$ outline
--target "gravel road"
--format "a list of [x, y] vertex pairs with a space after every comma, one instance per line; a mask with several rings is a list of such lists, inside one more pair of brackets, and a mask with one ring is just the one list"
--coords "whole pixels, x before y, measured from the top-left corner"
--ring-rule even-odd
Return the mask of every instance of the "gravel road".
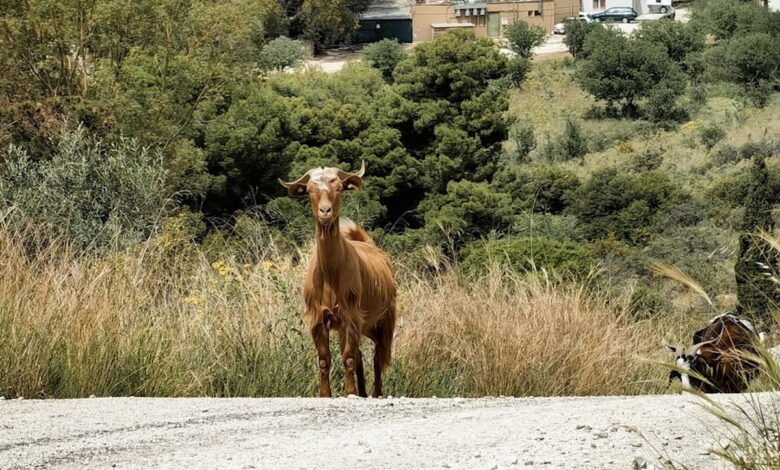
[[[342, 469], [438, 468], [481, 469], [526, 468], [553, 469], [616, 469], [653, 468], [668, 457], [693, 469], [727, 468], [706, 450], [718, 443], [718, 436], [706, 428], [709, 419], [694, 397], [684, 395], [627, 397], [435, 399], [319, 399], [101, 398], [70, 400], [0, 400], [0, 469], [58, 468], [121, 469], [157, 468], [196, 469]], [[722, 400], [744, 400], [745, 396], [721, 396]], [[762, 394], [760, 400], [777, 399], [777, 395]]]

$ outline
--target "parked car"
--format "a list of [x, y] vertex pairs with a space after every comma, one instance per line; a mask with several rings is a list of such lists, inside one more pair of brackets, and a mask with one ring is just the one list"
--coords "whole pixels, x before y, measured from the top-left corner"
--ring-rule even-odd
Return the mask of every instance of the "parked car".
[[591, 14], [590, 16], [593, 20], [598, 22], [611, 21], [621, 21], [624, 23], [628, 23], [634, 21], [639, 15], [632, 7], [613, 7], [604, 11]]
[[562, 22], [554, 25], [553, 34], [565, 34], [566, 24], [575, 21], [591, 22], [593, 21], [587, 13], [580, 12], [578, 17], [569, 16], [564, 18]]

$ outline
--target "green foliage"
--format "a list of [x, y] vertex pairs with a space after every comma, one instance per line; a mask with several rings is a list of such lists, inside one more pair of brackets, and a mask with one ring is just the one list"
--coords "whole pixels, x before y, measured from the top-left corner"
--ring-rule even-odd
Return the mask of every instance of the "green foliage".
[[663, 45], [666, 49], [667, 56], [673, 61], [679, 64], [683, 64], [686, 60], [689, 54], [700, 52], [703, 50], [705, 45], [704, 36], [700, 30], [690, 24], [674, 21], [645, 21], [640, 23], [640, 27], [636, 33], [636, 37], [641, 40]]
[[564, 43], [568, 48], [570, 53], [577, 59], [582, 59], [587, 57], [587, 52], [584, 47], [587, 36], [593, 31], [597, 29], [605, 29], [601, 24], [593, 22], [577, 21], [571, 21], [566, 24]]
[[728, 61], [733, 80], [752, 93], [758, 106], [765, 106], [769, 95], [780, 78], [780, 37], [774, 36], [764, 33], [752, 33], [734, 38], [729, 45]]
[[778, 201], [778, 196], [770, 181], [764, 157], [755, 157], [749, 174], [747, 195], [744, 214], [740, 228], [742, 232], [740, 238], [738, 259], [735, 265], [735, 274], [737, 286], [738, 306], [739, 312], [758, 320], [763, 324], [770, 318], [772, 310], [780, 308], [780, 295], [774, 282], [769, 278], [778, 265], [778, 255], [767, 242], [757, 237], [760, 231], [770, 233], [774, 228], [774, 222], [771, 211], [773, 207]]
[[281, 36], [267, 43], [260, 52], [259, 63], [261, 67], [273, 70], [281, 71], [289, 67], [295, 67], [303, 63], [306, 57], [306, 53], [301, 42], [282, 36]]
[[515, 144], [515, 151], [514, 158], [516, 162], [523, 162], [528, 160], [530, 152], [536, 148], [536, 139], [533, 125], [529, 122], [525, 121], [521, 121], [514, 124], [509, 131], [509, 136]]
[[586, 140], [580, 125], [574, 117], [568, 116], [566, 120], [564, 132], [560, 137], [557, 143], [557, 147], [559, 150], [559, 154], [562, 159], [567, 160], [577, 159], [582, 157], [588, 152], [588, 148]]
[[730, 0], [708, 0], [704, 2], [699, 2], [694, 6], [693, 15], [691, 22], [694, 27], [712, 35], [719, 40], [726, 40], [750, 33], [766, 33], [776, 35], [780, 32], [780, 14], [766, 10], [759, 2], [742, 2]]
[[528, 74], [532, 70], [532, 65], [529, 59], [521, 57], [517, 57], [510, 59], [507, 63], [508, 76], [513, 86], [518, 87], [524, 82]]
[[354, 32], [358, 25], [357, 21], [356, 12], [352, 11], [347, 0], [303, 0], [300, 10], [304, 23], [304, 32], [307, 39], [311, 40], [314, 46], [315, 52], [321, 51], [324, 46], [338, 44], [345, 40]]
[[15, 226], [21, 230], [34, 230], [36, 241], [42, 244], [64, 240], [80, 250], [90, 248], [98, 250], [113, 248], [124, 248], [149, 236], [163, 212], [166, 199], [165, 188], [165, 173], [160, 154], [142, 147], [132, 140], [122, 140], [114, 144], [106, 145], [89, 137], [83, 127], [72, 131], [63, 130], [56, 151], [50, 160], [36, 162], [22, 149], [11, 145], [5, 153], [0, 171], [0, 213], [9, 215], [5, 222], [16, 222]]
[[702, 143], [709, 151], [720, 141], [725, 137], [726, 133], [723, 128], [714, 123], [709, 123], [699, 128], [699, 136]]
[[495, 183], [499, 189], [510, 194], [519, 206], [523, 209], [538, 213], [561, 214], [570, 203], [570, 197], [580, 185], [580, 181], [575, 174], [568, 170], [555, 166], [544, 166], [524, 167], [502, 171], [496, 175]]
[[514, 210], [510, 195], [497, 190], [486, 183], [475, 183], [467, 181], [451, 182], [447, 186], [446, 194], [434, 196], [425, 200], [418, 207], [425, 217], [426, 227], [437, 227], [449, 234], [458, 233], [457, 239], [467, 239], [495, 231], [500, 232], [507, 232], [513, 220]]
[[393, 71], [398, 63], [407, 55], [402, 45], [395, 40], [383, 39], [383, 40], [369, 45], [364, 50], [364, 59], [373, 67], [378, 69], [382, 74], [386, 81], [391, 82]]
[[463, 251], [463, 259], [460, 266], [462, 271], [470, 275], [482, 275], [494, 264], [504, 265], [517, 272], [534, 271], [543, 269], [563, 274], [568, 274], [583, 278], [588, 275], [597, 263], [586, 247], [578, 243], [538, 237], [487, 241], [477, 241], [467, 246]]
[[530, 58], [532, 54], [531, 49], [542, 44], [546, 35], [544, 29], [539, 26], [529, 24], [519, 19], [507, 27], [504, 34], [508, 40], [511, 49], [522, 58]]
[[598, 99], [611, 103], [621, 103], [625, 112], [630, 116], [635, 115], [635, 103], [640, 98], [649, 96], [659, 87], [663, 87], [667, 95], [675, 96], [681, 94], [685, 87], [683, 76], [678, 66], [668, 57], [663, 44], [655, 44], [642, 40], [629, 38], [617, 31], [602, 29], [589, 34], [585, 42], [584, 49], [588, 57], [583, 63], [577, 75], [577, 79], [582, 87]]
[[687, 195], [672, 183], [667, 175], [659, 170], [637, 174], [622, 173], [615, 169], [610, 168], [594, 172], [588, 181], [576, 190], [570, 197], [573, 202], [568, 210], [586, 224], [585, 231], [589, 239], [603, 238], [609, 235], [636, 243], [642, 242], [651, 233], [660, 213], [672, 205], [687, 199]]

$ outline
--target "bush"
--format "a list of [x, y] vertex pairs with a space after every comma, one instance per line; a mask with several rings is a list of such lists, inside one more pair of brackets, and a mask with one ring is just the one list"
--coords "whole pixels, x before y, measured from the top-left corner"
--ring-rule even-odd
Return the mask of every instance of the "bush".
[[521, 57], [511, 58], [507, 63], [507, 70], [508, 76], [513, 86], [518, 87], [524, 82], [528, 74], [532, 70], [532, 65], [529, 59]]
[[695, 4], [692, 19], [692, 26], [712, 35], [719, 40], [725, 40], [751, 33], [766, 33], [776, 35], [780, 32], [780, 15], [776, 12], [768, 12], [759, 2], [742, 2], [730, 0], [709, 0]]
[[640, 23], [640, 27], [635, 34], [638, 39], [652, 43], [658, 44], [662, 44], [666, 49], [667, 56], [673, 61], [679, 64], [683, 64], [688, 56], [690, 54], [699, 52], [703, 50], [705, 45], [704, 36], [699, 29], [688, 23], [684, 23], [676, 21], [645, 21]]
[[263, 68], [280, 71], [290, 67], [295, 67], [303, 63], [306, 58], [306, 52], [301, 41], [291, 39], [281, 35], [264, 46], [260, 53], [259, 63]]
[[672, 183], [667, 175], [659, 170], [637, 174], [622, 173], [613, 168], [595, 171], [590, 179], [568, 197], [573, 201], [569, 211], [586, 224], [585, 231], [589, 239], [602, 238], [611, 234], [620, 239], [639, 243], [645, 240], [654, 228], [658, 213], [668, 206], [685, 201], [689, 197]]
[[573, 172], [556, 166], [547, 165], [536, 167], [506, 170], [496, 175], [494, 183], [500, 190], [508, 192], [517, 204], [524, 209], [539, 213], [560, 214], [570, 203], [570, 197], [580, 185], [580, 181]]
[[590, 273], [596, 263], [589, 251], [582, 245], [578, 243], [537, 237], [529, 238], [506, 239], [495, 241], [480, 241], [470, 244], [462, 251], [463, 259], [460, 266], [463, 271], [470, 275], [482, 275], [494, 264], [504, 265], [517, 272], [534, 271], [544, 269], [562, 274], [572, 274], [578, 277], [585, 277]]
[[708, 123], [707, 125], [703, 126], [699, 129], [699, 135], [701, 142], [707, 149], [709, 151], [719, 142], [725, 137], [726, 133], [722, 127], [714, 123]]
[[763, 106], [767, 103], [769, 95], [780, 77], [780, 38], [774, 37], [764, 33], [753, 33], [735, 38], [730, 42], [728, 60], [733, 80], [751, 93], [758, 106]]
[[587, 54], [584, 48], [584, 44], [587, 37], [591, 32], [598, 28], [603, 29], [603, 26], [594, 22], [576, 21], [572, 21], [566, 24], [564, 43], [568, 48], [570, 53], [577, 59], [587, 58]]
[[149, 237], [161, 218], [166, 200], [165, 187], [166, 174], [161, 155], [140, 146], [133, 140], [121, 140], [114, 144], [106, 144], [88, 137], [83, 127], [72, 130], [62, 130], [56, 151], [50, 160], [35, 161], [22, 149], [11, 146], [4, 155], [4, 168], [0, 167], [0, 213], [9, 213], [11, 222], [17, 222], [22, 230], [33, 229], [38, 241], [44, 244], [57, 240], [69, 243], [80, 249], [104, 250], [110, 248], [123, 248]]
[[536, 148], [536, 139], [533, 125], [529, 122], [516, 122], [509, 131], [509, 137], [515, 142], [515, 160], [518, 162], [524, 162], [528, 160], [530, 152]]
[[506, 193], [499, 191], [485, 183], [477, 183], [466, 181], [452, 182], [447, 183], [447, 194], [430, 197], [419, 204], [420, 212], [424, 214], [426, 225], [432, 228], [440, 228], [449, 233], [459, 233], [458, 238], [472, 238], [482, 235], [486, 235], [493, 231], [506, 232], [511, 225], [514, 215], [511, 197]]
[[579, 123], [573, 117], [569, 116], [566, 120], [565, 129], [563, 133], [560, 137], [557, 143], [557, 147], [560, 151], [560, 156], [565, 160], [577, 159], [586, 155], [588, 151], [587, 143]]
[[395, 40], [383, 39], [384, 40], [368, 45], [364, 51], [364, 58], [371, 66], [379, 70], [382, 74], [386, 81], [391, 82], [393, 71], [398, 63], [407, 55], [402, 45]]
[[663, 87], [665, 98], [676, 97], [685, 90], [685, 79], [677, 65], [668, 58], [663, 45], [626, 37], [621, 32], [610, 30], [596, 30], [586, 38], [584, 49], [588, 55], [577, 74], [577, 78], [582, 87], [597, 99], [606, 101], [610, 104], [621, 103], [624, 111], [629, 116], [635, 116], [636, 101], [641, 98], [651, 96], [659, 87]]
[[543, 43], [546, 34], [543, 28], [534, 25], [530, 25], [522, 20], [518, 20], [511, 24], [505, 31], [505, 37], [508, 39], [511, 49], [522, 58], [530, 58], [532, 55], [531, 49]]

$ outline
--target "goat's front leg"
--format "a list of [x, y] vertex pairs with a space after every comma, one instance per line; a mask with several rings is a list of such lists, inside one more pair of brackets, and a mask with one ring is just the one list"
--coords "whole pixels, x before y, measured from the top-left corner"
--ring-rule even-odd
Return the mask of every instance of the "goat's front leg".
[[320, 374], [320, 380], [319, 397], [331, 397], [330, 378], [331, 356], [329, 344], [329, 331], [328, 326], [325, 321], [320, 321], [314, 325], [311, 331], [318, 357], [318, 363]]
[[[356, 387], [355, 378], [356, 368], [360, 359], [359, 354], [358, 334], [346, 328], [339, 329], [342, 360], [345, 376], [345, 395], [358, 395], [358, 391]], [[363, 379], [363, 389], [365, 389], [365, 385]], [[359, 371], [362, 372], [362, 366]], [[363, 394], [365, 394], [365, 390], [363, 390]]]

